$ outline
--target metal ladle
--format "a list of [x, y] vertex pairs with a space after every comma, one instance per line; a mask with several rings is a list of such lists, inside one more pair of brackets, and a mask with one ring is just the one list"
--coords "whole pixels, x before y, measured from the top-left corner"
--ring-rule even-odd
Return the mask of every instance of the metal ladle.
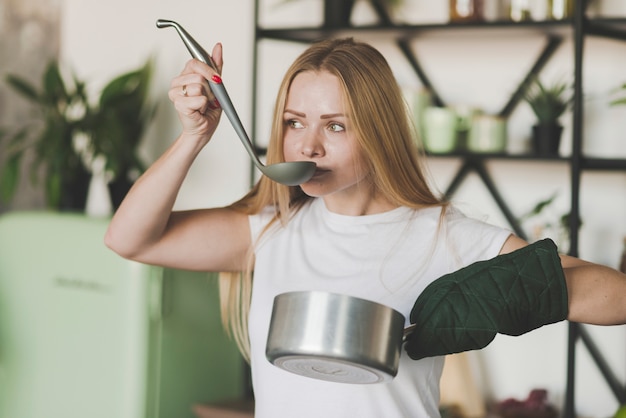
[[[256, 166], [264, 175], [273, 180], [284, 185], [293, 186], [301, 184], [309, 180], [314, 174], [316, 167], [315, 163], [306, 161], [286, 162], [278, 163], [270, 165], [264, 165], [260, 160], [241, 122], [226, 90], [223, 83], [216, 83], [209, 80], [209, 85], [212, 91], [236, 132], [242, 143]], [[173, 27], [177, 32], [191, 54], [193, 58], [200, 60], [210, 66], [217, 71], [217, 67], [209, 54], [187, 33], [183, 27], [174, 21], [162, 19], [158, 19], [156, 23], [157, 28]]]

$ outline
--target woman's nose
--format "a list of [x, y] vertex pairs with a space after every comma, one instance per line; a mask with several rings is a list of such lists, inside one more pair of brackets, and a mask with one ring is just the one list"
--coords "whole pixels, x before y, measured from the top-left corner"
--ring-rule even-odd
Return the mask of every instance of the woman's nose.
[[319, 134], [314, 131], [309, 131], [305, 136], [302, 141], [301, 146], [301, 154], [304, 156], [309, 158], [320, 157], [324, 155], [324, 150], [322, 141], [320, 139]]

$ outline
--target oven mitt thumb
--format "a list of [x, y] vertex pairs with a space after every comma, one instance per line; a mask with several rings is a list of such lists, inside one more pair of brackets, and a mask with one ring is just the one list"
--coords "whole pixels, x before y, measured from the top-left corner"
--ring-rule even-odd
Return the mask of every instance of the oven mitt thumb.
[[518, 336], [544, 325], [564, 320], [568, 312], [568, 295], [564, 276], [556, 246], [551, 240], [546, 239], [529, 245], [511, 253], [500, 255], [490, 260], [477, 262], [455, 272], [442, 276], [425, 288], [416, 301], [410, 315], [410, 322], [415, 325], [413, 332], [408, 336], [405, 349], [410, 357], [415, 360], [427, 357], [444, 355], [483, 348], [493, 340], [497, 333]]

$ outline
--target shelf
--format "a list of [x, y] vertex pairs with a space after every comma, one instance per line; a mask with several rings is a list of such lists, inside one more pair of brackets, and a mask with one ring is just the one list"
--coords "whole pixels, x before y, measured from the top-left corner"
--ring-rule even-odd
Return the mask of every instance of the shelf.
[[626, 21], [623, 19], [604, 19], [600, 20], [590, 20], [585, 22], [585, 30], [588, 35], [604, 37], [619, 40], [626, 40]]
[[[572, 138], [572, 155], [547, 157], [529, 154], [483, 153], [457, 152], [442, 154], [425, 153], [427, 159], [457, 159], [462, 162], [445, 193], [446, 199], [454, 193], [470, 172], [478, 175], [517, 234], [523, 237], [523, 233], [515, 217], [498, 191], [486, 165], [489, 161], [513, 161], [549, 164], [562, 164], [571, 169], [570, 189], [571, 193], [570, 215], [572, 219], [579, 219], [579, 209], [581, 186], [581, 177], [585, 171], [597, 171], [626, 172], [626, 158], [607, 158], [587, 157], [582, 154], [584, 113], [581, 102], [583, 98], [583, 47], [587, 36], [594, 36], [626, 41], [626, 17], [614, 18], [601, 17], [587, 18], [585, 12], [590, 0], [576, 0], [574, 18], [562, 20], [513, 22], [506, 21], [412, 24], [393, 24], [385, 9], [378, 6], [379, 2], [371, 1], [381, 24], [337, 28], [323, 27], [299, 27], [263, 28], [258, 26], [258, 0], [254, 3], [257, 10], [255, 38], [255, 68], [258, 41], [263, 39], [305, 43], [309, 43], [326, 38], [349, 37], [387, 40], [395, 42], [424, 85], [432, 91], [434, 103], [439, 106], [445, 105], [434, 89], [413, 50], [411, 40], [425, 34], [456, 31], [482, 36], [484, 32], [489, 32], [489, 37], [509, 35], [522, 36], [538, 33], [546, 37], [546, 45], [525, 78], [500, 112], [500, 116], [508, 116], [521, 98], [521, 94], [531, 77], [538, 74], [564, 39], [573, 40], [574, 79], [575, 103], [573, 107]], [[618, 400], [622, 403], [626, 401], [626, 390], [615, 378], [601, 354], [579, 324], [569, 322], [567, 353], [567, 372], [563, 417], [575, 418], [576, 345], [578, 340], [582, 340]], [[579, 223], [573, 222], [569, 225], [570, 239], [569, 255], [578, 256]], [[255, 120], [255, 108], [253, 104], [253, 120]]]
[[611, 171], [626, 171], [626, 159], [615, 159], [593, 158], [582, 158], [581, 164], [582, 168], [586, 170]]
[[355, 37], [367, 35], [368, 37], [375, 36], [398, 39], [417, 35], [423, 32], [435, 31], [466, 30], [486, 30], [505, 29], [509, 31], [516, 28], [522, 29], [526, 31], [530, 28], [536, 28], [543, 33], [549, 32], [549, 29], [558, 29], [571, 28], [572, 20], [563, 20], [561, 21], [548, 21], [536, 22], [532, 21], [520, 22], [499, 21], [489, 22], [438, 23], [414, 25], [387, 25], [383, 24], [345, 27], [345, 28], [309, 27], [295, 28], [281, 28], [271, 29], [257, 28], [257, 37], [276, 40], [295, 41], [308, 43], [327, 37], [351, 36]]
[[[481, 161], [492, 160], [512, 160], [534, 162], [554, 162], [571, 163], [572, 157], [568, 156], [541, 156], [533, 154], [517, 154], [495, 153], [481, 153], [459, 152], [440, 154], [436, 153], [425, 153], [428, 158], [456, 158], [477, 160]], [[609, 171], [626, 171], [626, 159], [610, 159], [591, 157], [581, 157], [581, 168], [584, 170]]]
[[512, 160], [536, 162], [538, 161], [543, 162], [562, 162], [566, 163], [570, 162], [571, 157], [558, 156], [541, 156], [533, 154], [518, 154], [496, 153], [480, 153], [462, 152], [455, 152], [442, 154], [438, 153], [426, 153], [427, 156], [431, 158], [457, 158], [477, 160], [485, 161], [486, 160]]
[[[542, 33], [557, 32], [573, 28], [574, 23], [572, 19], [562, 20], [512, 22], [508, 21], [470, 22], [449, 23], [447, 22], [411, 25], [403, 24], [384, 24], [353, 26], [342, 28], [312, 27], [277, 28], [265, 28], [257, 27], [257, 40], [261, 38], [309, 43], [327, 37], [376, 35], [396, 39], [414, 36], [422, 32], [432, 31], [469, 30], [493, 30], [504, 29], [508, 31], [518, 29], [526, 31], [536, 29]], [[585, 20], [588, 33], [603, 36], [621, 39], [626, 39], [626, 18], [595, 18]]]

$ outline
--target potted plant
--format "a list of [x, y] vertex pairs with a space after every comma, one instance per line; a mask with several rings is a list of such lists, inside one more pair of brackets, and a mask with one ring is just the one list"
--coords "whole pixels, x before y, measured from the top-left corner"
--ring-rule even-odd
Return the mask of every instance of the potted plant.
[[90, 174], [84, 163], [82, 151], [77, 148], [76, 139], [82, 131], [81, 116], [87, 105], [85, 83], [73, 76], [69, 82], [62, 77], [60, 68], [57, 62], [53, 60], [47, 66], [41, 79], [42, 87], [38, 89], [21, 77], [14, 75], [7, 76], [7, 83], [19, 94], [35, 105], [33, 118], [20, 127], [13, 129], [5, 129], [0, 139], [6, 140], [3, 165], [0, 175], [1, 198], [5, 201], [10, 201], [16, 190], [23, 160], [32, 149], [32, 162], [30, 166], [30, 177], [36, 183], [43, 177], [43, 185], [47, 206], [54, 209], [79, 209], [85, 205]]
[[36, 115], [21, 127], [10, 129], [5, 128], [0, 134], [0, 141], [7, 141], [0, 178], [1, 198], [5, 201], [10, 201], [16, 190], [22, 165], [29, 150], [34, 151], [34, 160], [30, 166], [31, 178], [36, 181], [43, 177], [47, 205], [50, 209], [84, 211], [91, 174], [90, 166], [96, 156], [103, 156], [106, 160], [106, 168], [111, 178], [110, 186], [113, 206], [117, 207], [134, 179], [145, 168], [137, 153], [139, 142], [149, 122], [154, 115], [155, 107], [148, 101], [148, 88], [152, 71], [152, 60], [148, 60], [141, 68], [117, 76], [104, 87], [96, 105], [91, 105], [86, 94], [86, 83], [73, 76], [69, 84], [62, 76], [59, 64], [53, 60], [49, 64], [43, 76], [41, 90], [36, 89], [27, 81], [17, 75], [8, 75], [7, 80], [9, 86], [36, 105]]
[[[518, 221], [522, 224], [533, 221], [530, 225], [530, 238], [534, 241], [548, 237], [553, 239], [561, 251], [566, 251], [570, 241], [570, 225], [571, 213], [557, 214], [552, 206], [558, 195], [557, 191], [549, 197], [536, 203], [532, 209], [518, 218]], [[579, 217], [578, 222], [578, 227], [582, 227], [582, 221]]]
[[532, 140], [534, 152], [538, 155], [543, 156], [553, 156], [558, 154], [563, 128], [559, 119], [570, 107], [573, 101], [573, 97], [570, 91], [570, 86], [565, 82], [557, 81], [550, 85], [544, 85], [538, 78], [534, 78], [524, 93], [523, 98], [529, 105], [537, 118], [537, 122], [532, 128]]
[[95, 156], [103, 156], [106, 160], [105, 169], [110, 178], [109, 189], [113, 207], [117, 208], [137, 177], [146, 169], [138, 153], [138, 148], [144, 133], [155, 114], [156, 106], [150, 101], [148, 96], [153, 64], [152, 60], [148, 60], [141, 68], [123, 74], [110, 81], [102, 90], [96, 106], [92, 108], [86, 113], [84, 126], [91, 136]]

